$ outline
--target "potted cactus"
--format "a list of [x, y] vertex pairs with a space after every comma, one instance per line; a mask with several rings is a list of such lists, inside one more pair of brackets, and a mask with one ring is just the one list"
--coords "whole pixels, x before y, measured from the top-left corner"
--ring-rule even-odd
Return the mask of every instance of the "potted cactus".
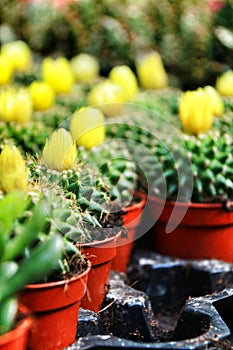
[[[76, 337], [76, 331], [78, 320], [78, 314], [82, 298], [86, 292], [88, 275], [91, 268], [91, 263], [81, 255], [81, 253], [69, 237], [62, 232], [62, 226], [64, 221], [64, 217], [71, 216], [74, 220], [76, 217], [71, 209], [67, 206], [67, 202], [64, 202], [62, 195], [58, 196], [56, 191], [52, 189], [47, 190], [43, 189], [43, 196], [41, 200], [46, 211], [51, 204], [52, 208], [47, 221], [47, 225], [41, 238], [60, 235], [61, 237], [62, 254], [59, 260], [56, 260], [56, 268], [50, 276], [46, 279], [36, 280], [36, 283], [27, 283], [25, 287], [20, 293], [19, 298], [20, 302], [28, 307], [34, 313], [34, 325], [31, 330], [31, 335], [29, 339], [29, 345], [31, 350], [54, 349], [62, 349], [75, 341]], [[51, 260], [51, 255], [47, 257]]]
[[[140, 159], [144, 159], [143, 166], [147, 180], [149, 197], [148, 206], [143, 222], [147, 227], [143, 228], [145, 234], [150, 228], [150, 236], [155, 250], [161, 253], [186, 258], [215, 258], [229, 261], [233, 261], [232, 250], [232, 226], [233, 222], [232, 209], [232, 194], [233, 190], [232, 171], [232, 120], [231, 116], [232, 104], [229, 98], [225, 100], [225, 110], [224, 114], [222, 100], [212, 86], [187, 93], [188, 97], [184, 93], [187, 105], [181, 109], [182, 93], [175, 97], [176, 103], [170, 101], [172, 113], [166, 113], [166, 118], [156, 112], [157, 107], [154, 101], [149, 108], [143, 110], [136, 105], [137, 112], [120, 119], [120, 122], [108, 126], [107, 133], [109, 137], [118, 137], [130, 139], [146, 146], [149, 153], [140, 152], [140, 146], [133, 154], [140, 164]], [[188, 114], [185, 115], [185, 108], [190, 108]], [[144, 127], [139, 124], [143, 117]], [[195, 94], [195, 101], [188, 100], [194, 96]]]
[[138, 189], [138, 176], [135, 162], [133, 161], [124, 141], [124, 140], [109, 139], [97, 147], [89, 152], [82, 151], [82, 157], [85, 163], [90, 163], [95, 165], [100, 171], [105, 181], [108, 183], [112, 196], [117, 203], [122, 212], [122, 224], [124, 229], [117, 239], [117, 252], [112, 261], [112, 269], [118, 271], [125, 272], [130, 259], [132, 249], [134, 240], [137, 239], [136, 235], [136, 231], [141, 219], [142, 212], [146, 201], [146, 194]]
[[[3, 314], [8, 315], [6, 308], [13, 313], [13, 303], [9, 304], [11, 293], [19, 292], [18, 296], [20, 303], [28, 307], [34, 315], [34, 323], [30, 333], [29, 344], [31, 349], [61, 349], [74, 341], [76, 334], [77, 317], [81, 299], [86, 290], [87, 277], [90, 270], [90, 262], [83, 258], [79, 250], [66, 235], [61, 236], [59, 228], [66, 214], [71, 212], [68, 202], [63, 203], [62, 193], [58, 194], [55, 189], [41, 187], [30, 178], [28, 168], [18, 149], [14, 146], [5, 145], [0, 155], [0, 184], [3, 198], [1, 202], [1, 261], [5, 264], [9, 261], [9, 265], [15, 267], [11, 275], [4, 277], [4, 268], [1, 275], [2, 276], [1, 296], [6, 304], [3, 308], [2, 318], [4, 322]], [[20, 192], [13, 195], [16, 190]], [[6, 327], [2, 323], [3, 330]]]
[[[117, 236], [121, 230], [122, 221], [119, 212], [116, 216], [111, 210], [112, 204], [112, 195], [110, 191], [109, 185], [103, 178], [99, 172], [98, 168], [93, 166], [89, 163], [83, 164], [82, 158], [77, 158], [77, 149], [70, 132], [61, 127], [52, 133], [51, 137], [48, 139], [43, 151], [42, 158], [35, 163], [35, 160], [29, 161], [32, 175], [32, 178], [38, 182], [40, 186], [48, 188], [54, 186], [63, 194], [65, 203], [70, 203], [70, 207], [73, 211], [73, 215], [70, 222], [66, 219], [58, 224], [59, 230], [76, 244], [84, 255], [91, 261], [92, 268], [88, 278], [87, 292], [82, 301], [81, 306], [96, 311], [100, 309], [103, 300], [106, 293], [106, 287], [111, 266], [111, 261], [116, 253], [116, 242]], [[82, 142], [89, 141], [89, 138], [83, 137]]]
[[[1, 230], [0, 239], [1, 243], [0, 256], [0, 268], [1, 272], [0, 285], [0, 347], [2, 350], [7, 349], [18, 349], [22, 350], [27, 348], [29, 333], [32, 327], [33, 321], [31, 311], [24, 305], [19, 302], [18, 294], [24, 288], [27, 283], [32, 283], [44, 278], [51, 274], [62, 254], [62, 238], [58, 235], [53, 235], [42, 242], [35, 244], [41, 231], [43, 231], [47, 218], [43, 205], [40, 204], [33, 209], [31, 216], [25, 219], [23, 226], [20, 222], [28, 206], [28, 199], [22, 191], [14, 191], [4, 196], [0, 201], [0, 214]], [[29, 251], [27, 255], [24, 254], [25, 250]]]
[[[165, 196], [162, 187], [163, 178], [157, 176], [154, 185], [156, 196], [151, 197], [151, 212], [157, 213], [158, 220], [152, 231], [154, 246], [158, 252], [184, 258], [214, 258], [233, 262], [232, 250], [233, 246], [232, 235], [233, 220], [232, 207], [233, 182], [232, 173], [232, 153], [233, 147], [231, 134], [229, 132], [232, 121], [226, 116], [219, 116], [223, 111], [223, 105], [216, 92], [212, 87], [185, 92], [180, 99], [179, 112], [182, 125], [180, 136], [182, 142], [178, 142], [171, 138], [165, 145], [160, 143], [156, 149], [156, 154], [162, 167], [167, 187], [167, 192]], [[217, 119], [212, 119], [214, 114]], [[229, 124], [226, 130], [226, 123]], [[208, 98], [211, 93], [211, 99]]]

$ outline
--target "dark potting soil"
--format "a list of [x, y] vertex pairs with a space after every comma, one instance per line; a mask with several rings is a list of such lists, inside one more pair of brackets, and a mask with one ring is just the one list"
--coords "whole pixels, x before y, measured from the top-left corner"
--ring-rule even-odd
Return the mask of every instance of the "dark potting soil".
[[69, 279], [75, 276], [80, 274], [86, 270], [88, 265], [88, 262], [86, 258], [74, 255], [70, 258], [71, 259], [67, 258], [67, 261], [69, 265], [69, 271], [65, 272], [64, 272], [60, 269], [57, 270], [52, 273], [53, 274], [49, 276], [46, 282], [54, 282]]
[[82, 242], [83, 244], [97, 241], [101, 241], [115, 236], [121, 231], [121, 234], [125, 237], [127, 237], [127, 232], [128, 231], [123, 228], [123, 216], [124, 214], [119, 205], [114, 205], [113, 204], [109, 210], [111, 212], [105, 217], [99, 221], [102, 227], [95, 227], [88, 224], [85, 225], [85, 229], [87, 229], [89, 234], [84, 237]]

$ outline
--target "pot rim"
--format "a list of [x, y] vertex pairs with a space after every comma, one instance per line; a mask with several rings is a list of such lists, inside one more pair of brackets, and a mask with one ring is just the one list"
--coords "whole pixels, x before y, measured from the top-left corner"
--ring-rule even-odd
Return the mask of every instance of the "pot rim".
[[20, 333], [26, 333], [31, 327], [33, 322], [33, 318], [32, 317], [31, 312], [28, 307], [21, 303], [19, 303], [18, 307], [18, 311], [20, 311], [23, 315], [23, 319], [18, 322], [13, 329], [6, 333], [0, 336], [0, 344], [1, 346], [8, 342], [8, 339], [13, 339], [10, 341], [13, 341], [17, 339]]
[[129, 205], [122, 209], [124, 213], [125, 212], [129, 212], [135, 210], [135, 209], [143, 207], [145, 205], [147, 196], [146, 193], [145, 193], [141, 191], [137, 191], [135, 195], [140, 197], [140, 202], [136, 203], [132, 205]]
[[[100, 245], [102, 247], [103, 245], [108, 244], [112, 242], [116, 242], [117, 239], [121, 233], [122, 229], [122, 227], [119, 227], [119, 231], [114, 235], [110, 237], [104, 238], [106, 239], [100, 240], [101, 241], [95, 240], [90, 242], [82, 243], [78, 243], [76, 244], [80, 249], [90, 247], [97, 247], [97, 249]], [[117, 245], [113, 244], [115, 245], [107, 246], [110, 247], [114, 247]]]
[[81, 279], [90, 272], [91, 268], [91, 263], [88, 259], [87, 262], [87, 267], [83, 272], [72, 277], [64, 280], [61, 280], [52, 282], [36, 283], [32, 284], [28, 284], [26, 285], [26, 289], [32, 289], [30, 290], [37, 289], [42, 289], [65, 285], [75, 281]]
[[185, 202], [175, 201], [164, 199], [154, 196], [149, 196], [149, 199], [154, 202], [165, 203], [169, 206], [174, 206], [174, 205], [182, 207], [190, 207], [195, 209], [195, 208], [199, 209], [200, 208], [207, 209], [211, 209], [211, 208], [215, 209], [224, 208], [224, 202], [212, 203], [207, 203], [191, 202]]

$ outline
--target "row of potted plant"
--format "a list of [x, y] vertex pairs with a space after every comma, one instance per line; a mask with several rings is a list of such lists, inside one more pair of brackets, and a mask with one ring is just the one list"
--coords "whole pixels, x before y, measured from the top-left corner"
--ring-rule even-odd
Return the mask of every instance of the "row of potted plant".
[[[59, 94], [69, 92], [62, 90], [57, 91], [58, 106], [54, 110], [52, 106], [54, 97], [53, 86], [48, 83], [35, 81], [30, 85], [30, 89], [18, 87], [21, 81], [25, 84], [25, 71], [31, 63], [31, 52], [23, 42], [17, 42], [3, 48], [2, 64], [7, 72], [8, 63], [12, 62], [9, 68], [11, 72], [2, 83], [0, 108], [2, 135], [2, 151], [0, 155], [0, 179], [3, 214], [12, 212], [12, 222], [8, 222], [8, 232], [6, 245], [13, 250], [15, 241], [18, 246], [18, 253], [9, 257], [10, 261], [6, 265], [4, 255], [1, 259], [6, 277], [2, 279], [2, 310], [0, 347], [8, 350], [8, 338], [12, 343], [12, 335], [19, 349], [26, 347], [28, 335], [30, 349], [62, 349], [75, 340], [79, 306], [98, 312], [107, 290], [107, 283], [112, 260], [117, 254], [117, 247], [126, 243], [127, 231], [123, 225], [132, 221], [127, 215], [128, 208], [124, 210], [124, 220], [121, 206], [132, 199], [136, 174], [133, 164], [125, 159], [125, 154], [116, 148], [114, 157], [109, 159], [109, 153], [104, 145], [97, 153], [87, 151], [102, 142], [105, 136], [104, 115], [96, 108], [85, 109], [74, 114], [72, 120], [68, 120], [69, 115], [68, 108], [73, 108], [72, 103], [77, 97], [75, 93], [71, 98], [66, 94], [59, 102]], [[119, 259], [115, 258], [113, 269], [126, 270], [133, 239], [131, 233], [126, 260], [120, 258], [121, 266], [117, 266]], [[62, 66], [62, 76], [66, 80], [69, 70], [66, 60], [57, 60], [58, 70], [55, 69], [55, 76]], [[29, 326], [25, 329], [20, 305], [28, 307], [27, 314], [30, 318]], [[11, 265], [19, 266], [20, 276], [16, 268], [10, 275], [5, 271]], [[17, 78], [16, 87], [11, 88], [9, 84], [13, 77]], [[18, 325], [27, 331], [27, 335], [23, 336], [18, 332]], [[32, 251], [38, 246], [40, 255], [38, 257]], [[53, 68], [47, 60], [48, 74]], [[137, 213], [142, 210], [142, 205], [137, 205]], [[33, 270], [42, 269], [39, 275]], [[43, 217], [38, 211], [43, 209]], [[7, 58], [3, 57], [5, 49]], [[17, 59], [13, 60], [16, 52]], [[101, 155], [102, 161], [98, 163]], [[6, 322], [10, 323], [5, 327]]]
[[[29, 342], [32, 349], [49, 348], [47, 336], [52, 340], [51, 349], [61, 349], [75, 340], [79, 304], [94, 311], [99, 311], [105, 294], [110, 267], [125, 272], [127, 260], [123, 263], [123, 255], [129, 258], [135, 236], [135, 230], [139, 223], [143, 206], [150, 212], [138, 235], [144, 235], [152, 226], [156, 236], [154, 249], [159, 252], [187, 257], [226, 258], [222, 254], [218, 254], [209, 241], [198, 240], [199, 255], [193, 249], [197, 235], [202, 229], [198, 224], [194, 235], [189, 238], [187, 226], [183, 231], [179, 225], [194, 201], [222, 201], [212, 206], [225, 207], [226, 228], [218, 228], [218, 249], [230, 236], [232, 229], [231, 197], [232, 193], [232, 141], [227, 131], [233, 127], [230, 115], [232, 108], [231, 99], [225, 103], [225, 117], [212, 119], [217, 113], [214, 104], [221, 106], [221, 99], [214, 89], [195, 91], [181, 113], [180, 104], [181, 93], [172, 96], [171, 101], [165, 103], [167, 109], [165, 117], [158, 114], [158, 100], [151, 91], [142, 91], [143, 97], [137, 94], [137, 79], [127, 67], [120, 67], [109, 75], [116, 82], [98, 81], [82, 85], [81, 98], [76, 101], [81, 89], [65, 94], [57, 92], [55, 112], [52, 106], [45, 111], [33, 112], [33, 119], [24, 121], [26, 110], [18, 110], [24, 101], [22, 96], [16, 98], [16, 103], [8, 104], [7, 89], [2, 91], [0, 109], [4, 139], [0, 159], [0, 178], [3, 208], [8, 200], [13, 209], [8, 207], [7, 212], [17, 213], [15, 201], [7, 194], [17, 189], [24, 192], [23, 198], [28, 198], [26, 205], [8, 228], [5, 238], [10, 239], [9, 248], [19, 241], [20, 250], [16, 256], [10, 256], [10, 260], [15, 259], [20, 268], [7, 278], [3, 280], [4, 289], [8, 289], [15, 280], [19, 283], [18, 273], [26, 260], [26, 268], [30, 258], [36, 261], [32, 252], [36, 245], [41, 247], [53, 238], [59, 242], [54, 264], [48, 251], [46, 256], [51, 265], [51, 269], [62, 272], [63, 280], [58, 283], [58, 292], [55, 287], [54, 274], [43, 271], [39, 277], [33, 273], [33, 263], [28, 279], [22, 279], [17, 288], [12, 291], [13, 295], [25, 287], [18, 297], [34, 314], [36, 319]], [[60, 291], [68, 309], [74, 303], [76, 309], [70, 324], [65, 320], [65, 307], [54, 332], [54, 322], [49, 319], [57, 301], [61, 309]], [[46, 223], [44, 228], [27, 221], [41, 205], [46, 211], [44, 215]], [[71, 268], [77, 256], [79, 260], [78, 278], [84, 287], [72, 291]], [[143, 70], [143, 78], [151, 84], [150, 65], [155, 68], [159, 58], [158, 54], [151, 56]], [[62, 320], [64, 327], [72, 329], [73, 335], [61, 341]], [[135, 91], [130, 97], [133, 104], [126, 104], [127, 98], [122, 99], [124, 91]], [[8, 305], [8, 295], [3, 294], [3, 315], [9, 315], [4, 310]], [[166, 234], [167, 223], [164, 218], [168, 206], [169, 230], [173, 229], [172, 234]], [[232, 261], [232, 247], [228, 240], [227, 259]], [[81, 109], [76, 106], [81, 103], [86, 106], [90, 103], [100, 105]], [[213, 214], [208, 236], [212, 236], [213, 223], [217, 216]], [[199, 211], [194, 221], [186, 220], [194, 227], [200, 216]], [[170, 204], [175, 201], [175, 206], [170, 219]], [[51, 285], [54, 295], [48, 298], [47, 293]], [[18, 146], [26, 159], [26, 164], [18, 149], [12, 143]], [[149, 194], [147, 204], [142, 189]], [[29, 236], [29, 229], [34, 230], [36, 236]], [[38, 289], [43, 291], [45, 297], [38, 296]], [[31, 291], [36, 299], [29, 301]], [[48, 315], [42, 311], [42, 307], [48, 311]], [[7, 107], [16, 106], [9, 112]], [[0, 260], [5, 263], [4, 257], [4, 252]], [[49, 333], [58, 334], [58, 339]], [[43, 305], [37, 304], [38, 297]], [[37, 89], [36, 98], [41, 95]], [[41, 218], [36, 213], [35, 220]], [[82, 267], [86, 267], [83, 277]], [[12, 115], [16, 116], [15, 121], [11, 119]], [[80, 299], [75, 302], [74, 295]], [[41, 323], [47, 321], [45, 328]], [[87, 288], [83, 285], [87, 279]], [[211, 126], [214, 131], [207, 131]], [[189, 255], [188, 246], [190, 250], [193, 255]]]

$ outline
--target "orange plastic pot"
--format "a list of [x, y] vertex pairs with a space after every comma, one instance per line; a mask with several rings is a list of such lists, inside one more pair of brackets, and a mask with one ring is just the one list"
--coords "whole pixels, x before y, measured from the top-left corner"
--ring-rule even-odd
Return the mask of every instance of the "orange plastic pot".
[[26, 305], [34, 314], [35, 320], [29, 340], [29, 344], [30, 350], [58, 350], [63, 349], [75, 341], [76, 337], [76, 330], [81, 299], [86, 291], [87, 280], [92, 265], [88, 262], [88, 267], [84, 272], [69, 279], [62, 281], [27, 285], [19, 297], [20, 301]]
[[[181, 258], [202, 259], [216, 259], [233, 262], [233, 211], [231, 211], [232, 206], [227, 206], [221, 203], [206, 204], [198, 203], [187, 203], [167, 201], [162, 200], [155, 197], [150, 197], [150, 205], [151, 215], [155, 215], [159, 212], [161, 213], [157, 221], [151, 231], [152, 242], [156, 251], [160, 253]], [[172, 232], [166, 234], [166, 227], [169, 220], [173, 220], [173, 222], [176, 226]], [[176, 216], [171, 216], [175, 206], [176, 208]]]
[[143, 192], [138, 192], [135, 197], [140, 198], [139, 202], [127, 207], [123, 209], [124, 214], [123, 217], [124, 226], [127, 230], [127, 236], [118, 235], [117, 244], [117, 251], [115, 256], [112, 261], [112, 269], [121, 272], [125, 272], [130, 258], [133, 245], [135, 237], [136, 230], [141, 221], [142, 213], [146, 200], [146, 196]]
[[93, 242], [79, 246], [82, 252], [91, 262], [92, 267], [88, 279], [87, 286], [87, 290], [81, 302], [81, 306], [82, 308], [97, 312], [101, 309], [101, 306], [107, 291], [108, 278], [110, 273], [112, 260], [116, 253], [116, 242], [119, 234], [110, 238], [100, 241]]
[[28, 345], [28, 342], [29, 334], [32, 324], [33, 321], [28, 309], [23, 305], [19, 305], [19, 311], [21, 315], [22, 313], [22, 319], [18, 323], [14, 329], [9, 332], [5, 334], [0, 336], [0, 350], [26, 350]]

